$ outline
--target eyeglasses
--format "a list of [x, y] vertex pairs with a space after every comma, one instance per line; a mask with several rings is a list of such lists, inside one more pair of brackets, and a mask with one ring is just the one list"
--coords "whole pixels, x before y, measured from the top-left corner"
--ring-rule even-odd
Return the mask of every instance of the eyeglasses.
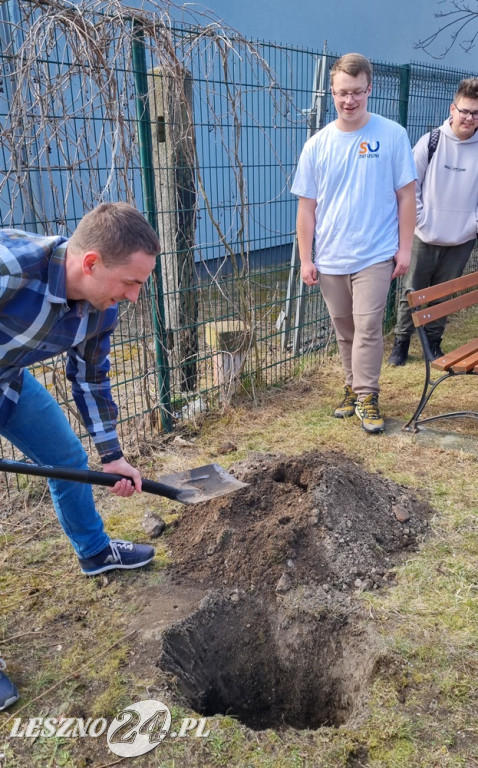
[[366, 89], [362, 89], [353, 91], [336, 91], [332, 88], [331, 90], [333, 95], [341, 99], [345, 99], [347, 96], [351, 96], [355, 100], [359, 100], [368, 92], [369, 88], [368, 86]]
[[473, 120], [478, 120], [478, 110], [472, 111], [471, 111], [467, 109], [462, 109], [458, 108], [456, 104], [453, 104], [453, 105], [463, 119], [468, 119], [466, 118], [472, 117]]

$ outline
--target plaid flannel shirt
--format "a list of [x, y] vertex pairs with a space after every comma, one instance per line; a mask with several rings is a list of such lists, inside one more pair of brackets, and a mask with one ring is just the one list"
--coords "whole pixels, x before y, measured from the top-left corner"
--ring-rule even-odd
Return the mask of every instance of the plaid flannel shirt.
[[6, 423], [19, 398], [23, 379], [23, 369], [35, 363], [63, 353], [67, 353], [66, 372], [77, 407], [101, 457], [121, 451], [116, 431], [117, 408], [112, 399], [109, 377], [110, 336], [117, 323], [118, 313], [117, 304], [101, 312], [86, 301], [67, 301], [66, 293], [65, 257], [67, 240], [60, 236], [48, 237], [11, 229], [0, 229], [0, 425]]

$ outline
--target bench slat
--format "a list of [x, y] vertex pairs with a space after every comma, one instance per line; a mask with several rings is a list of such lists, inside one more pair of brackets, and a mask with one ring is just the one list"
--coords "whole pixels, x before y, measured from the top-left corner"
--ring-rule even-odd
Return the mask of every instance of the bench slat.
[[[431, 367], [444, 371], [451, 370], [449, 369], [455, 370], [455, 366], [471, 356], [478, 355], [478, 338], [475, 339], [460, 347], [447, 353], [443, 356], [431, 362]], [[459, 370], [470, 370], [474, 367], [473, 363], [468, 369], [456, 369]]]
[[450, 295], [459, 291], [464, 290], [478, 286], [478, 271], [476, 271], [457, 278], [423, 289], [412, 292], [407, 295], [409, 305], [413, 308], [421, 305]]
[[[474, 305], [478, 303], [478, 290], [476, 290], [426, 308], [418, 310], [412, 313], [412, 317], [415, 327], [419, 327], [427, 324], [432, 321], [443, 317], [463, 309]], [[409, 293], [409, 297], [414, 295]]]
[[[422, 418], [423, 413], [437, 385], [458, 374], [478, 374], [478, 338], [473, 339], [466, 344], [429, 363], [427, 357], [430, 351], [424, 326], [433, 321], [468, 307], [478, 305], [478, 271], [475, 272], [426, 289], [414, 291], [407, 294], [407, 299], [412, 311], [413, 322], [418, 331], [425, 358], [425, 380], [421, 397], [414, 414], [405, 425], [404, 429], [416, 432], [422, 424], [439, 419], [470, 415], [478, 418], [478, 413], [470, 411], [448, 413]], [[442, 375], [434, 381], [431, 376], [432, 368], [441, 371]]]
[[478, 364], [478, 350], [475, 353], [465, 358], [455, 365], [452, 366], [452, 370], [455, 372], [468, 372], [473, 370]]

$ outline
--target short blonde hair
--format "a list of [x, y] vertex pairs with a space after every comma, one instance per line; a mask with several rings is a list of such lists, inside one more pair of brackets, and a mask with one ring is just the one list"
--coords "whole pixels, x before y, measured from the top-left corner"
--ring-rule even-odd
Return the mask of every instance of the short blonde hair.
[[331, 70], [330, 77], [331, 84], [333, 85], [333, 77], [339, 72], [343, 72], [356, 78], [361, 72], [366, 74], [368, 86], [371, 84], [372, 78], [372, 66], [369, 60], [361, 54], [355, 53], [348, 53], [339, 58], [334, 64]]

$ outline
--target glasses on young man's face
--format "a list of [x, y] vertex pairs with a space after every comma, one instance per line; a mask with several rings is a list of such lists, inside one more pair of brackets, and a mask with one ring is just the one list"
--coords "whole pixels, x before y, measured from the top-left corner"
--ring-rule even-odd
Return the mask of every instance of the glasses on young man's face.
[[368, 86], [366, 89], [359, 89], [352, 91], [335, 91], [332, 87], [331, 91], [334, 96], [340, 99], [346, 99], [347, 96], [351, 96], [355, 100], [359, 100], [364, 97], [364, 95], [368, 92], [369, 88]]
[[459, 112], [461, 118], [466, 120], [470, 117], [474, 120], [478, 120], [478, 110], [472, 111], [465, 109], [458, 108], [456, 104], [454, 104], [455, 109]]

